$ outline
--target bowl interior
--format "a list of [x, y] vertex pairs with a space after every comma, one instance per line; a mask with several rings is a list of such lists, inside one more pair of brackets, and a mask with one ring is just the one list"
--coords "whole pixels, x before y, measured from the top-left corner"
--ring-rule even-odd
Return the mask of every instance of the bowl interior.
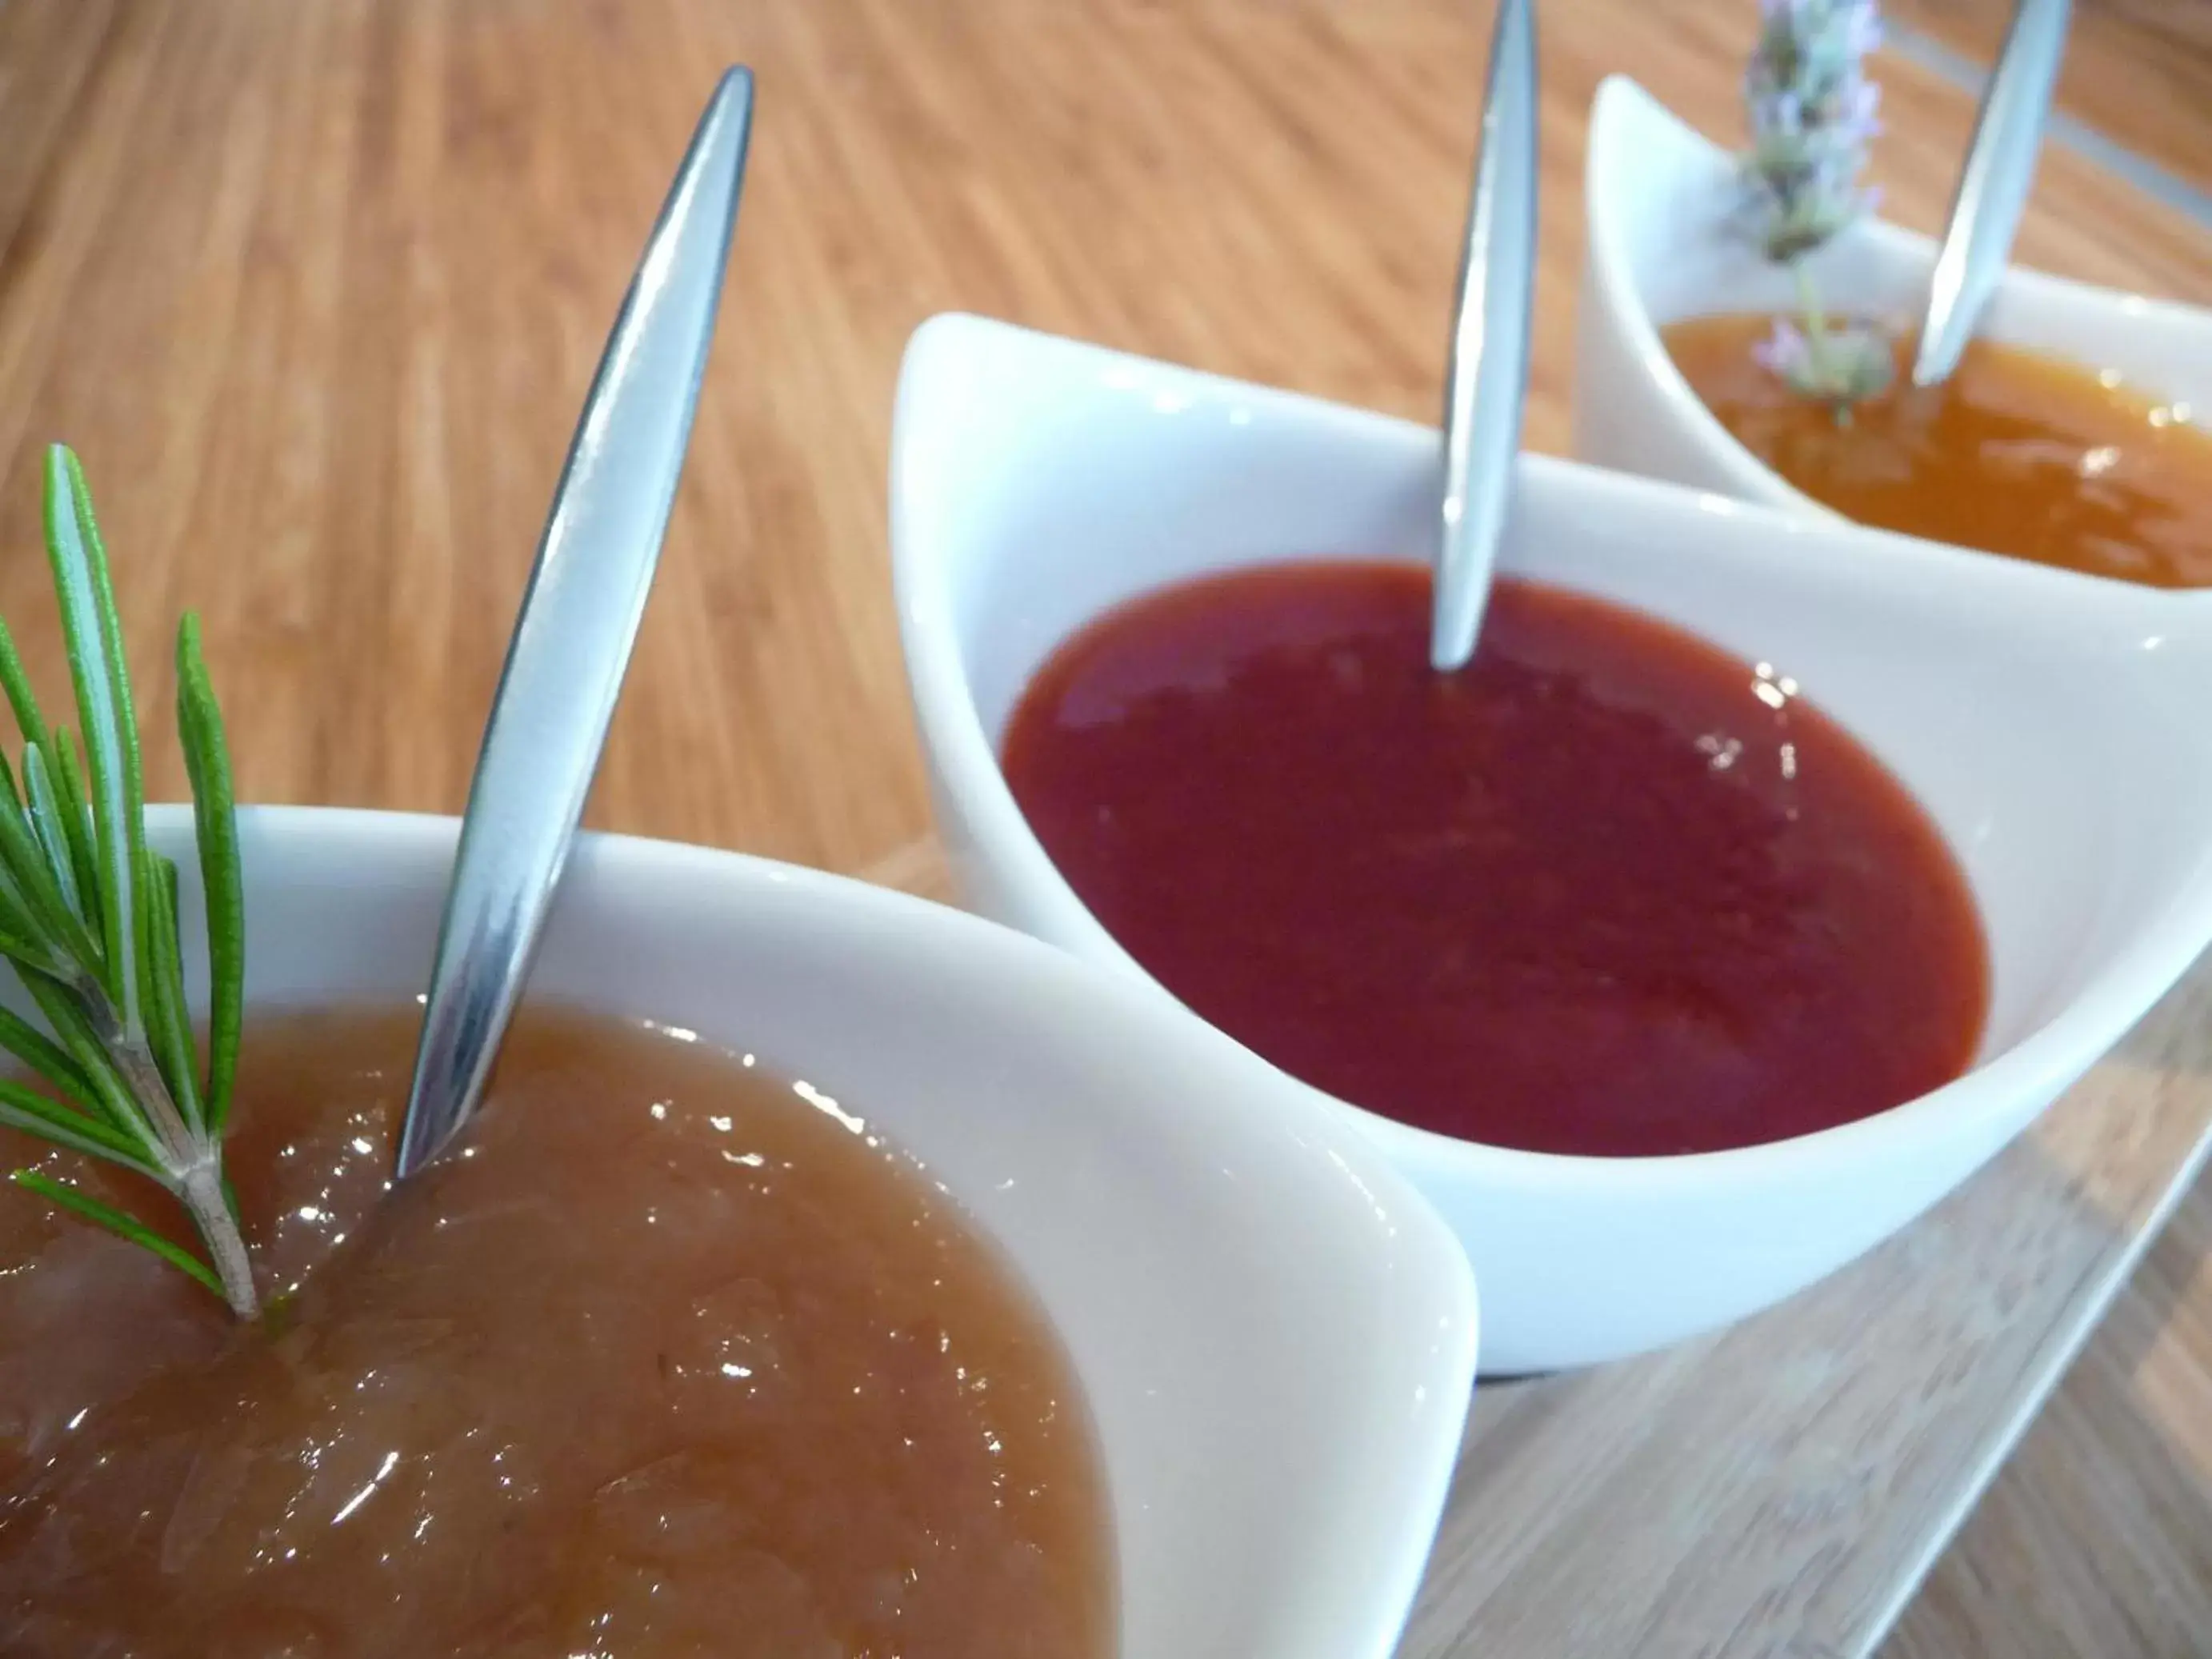
[[[1387, 1655], [1416, 1584], [1455, 1451], [1473, 1369], [1474, 1295], [1465, 1263], [1440, 1222], [1362, 1146], [1317, 1115], [1255, 1109], [1244, 1055], [1137, 992], [990, 923], [856, 884], [696, 848], [586, 836], [571, 859], [531, 993], [688, 1028], [811, 1084], [915, 1155], [1011, 1256], [1066, 1340], [1090, 1397], [1112, 1497], [1122, 1587], [1122, 1651], [1130, 1654]], [[265, 809], [244, 814], [251, 998], [260, 1004], [410, 994], [425, 972], [453, 842], [452, 821]], [[188, 847], [189, 819], [169, 810], [156, 840]]]
[[[1669, 619], [1752, 661], [1771, 663], [1873, 749], [1927, 807], [1966, 869], [1989, 934], [1994, 975], [1984, 1062], [2054, 1031], [2042, 1061], [2069, 1077], [2136, 1018], [2203, 945], [2212, 915], [2212, 733], [2195, 714], [2212, 685], [2212, 640], [2203, 607], [2175, 607], [2142, 591], [1839, 525], [1815, 523], [1532, 456], [1522, 461], [1500, 568], [1606, 596]], [[1321, 556], [1429, 560], [1438, 462], [1435, 434], [1411, 425], [969, 319], [931, 323], [910, 349], [896, 445], [894, 543], [918, 714], [956, 806], [1007, 881], [1065, 892], [1007, 795], [992, 749], [1026, 680], [1060, 639], [1117, 601], [1182, 577], [1266, 561]], [[1060, 940], [1115, 954], [1091, 922], [1092, 935]]]

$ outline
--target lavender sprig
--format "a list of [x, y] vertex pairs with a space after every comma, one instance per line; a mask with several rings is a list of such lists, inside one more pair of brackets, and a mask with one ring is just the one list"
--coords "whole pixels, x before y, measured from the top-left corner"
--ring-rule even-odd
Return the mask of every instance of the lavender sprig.
[[1881, 40], [1876, 0], [1761, 0], [1762, 27], [1742, 82], [1753, 143], [1741, 159], [1744, 176], [1754, 192], [1763, 249], [1770, 259], [1786, 264], [1811, 252], [1875, 204], [1878, 192], [1859, 185], [1869, 143], [1878, 132], [1879, 88], [1864, 77], [1863, 60]]
[[1802, 326], [1780, 321], [1774, 335], [1754, 350], [1759, 361], [1803, 393], [1831, 403], [1843, 417], [1852, 403], [1881, 390], [1890, 379], [1892, 358], [1887, 340], [1863, 324], [1827, 322], [1802, 260], [1875, 204], [1878, 192], [1860, 184], [1871, 139], [1879, 132], [1879, 88], [1863, 76], [1863, 60], [1882, 39], [1876, 0], [1761, 0], [1761, 30], [1742, 82], [1753, 142], [1740, 160], [1759, 245], [1768, 259], [1794, 267], [1802, 307]]

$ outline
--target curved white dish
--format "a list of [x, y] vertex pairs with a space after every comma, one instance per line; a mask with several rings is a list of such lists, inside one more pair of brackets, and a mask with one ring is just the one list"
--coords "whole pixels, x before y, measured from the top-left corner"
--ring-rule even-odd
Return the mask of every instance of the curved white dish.
[[[1585, 167], [1586, 252], [1579, 301], [1573, 422], [1573, 453], [1589, 461], [1829, 520], [1838, 515], [1784, 482], [1735, 440], [1698, 398], [1665, 351], [1658, 329], [1697, 315], [1795, 308], [1793, 279], [1760, 256], [1734, 221], [1742, 198], [1734, 159], [1679, 119], [1632, 80], [1615, 75], [1602, 82], [1593, 105]], [[2006, 272], [1981, 319], [1980, 334], [2117, 372], [2144, 392], [2212, 412], [2212, 312], [2100, 289], [2015, 267]], [[1810, 257], [1821, 298], [1833, 310], [1917, 322], [1936, 249], [1930, 240], [1875, 219], [1857, 222]]]
[[[914, 1152], [1011, 1255], [1070, 1347], [1098, 1425], [1115, 1511], [1126, 1659], [1212, 1655], [1382, 1659], [1391, 1652], [1422, 1569], [1457, 1447], [1473, 1369], [1474, 1292], [1463, 1259], [1434, 1216], [1358, 1139], [1319, 1111], [1284, 1111], [1240, 1051], [1115, 980], [983, 921], [851, 881], [699, 848], [586, 835], [574, 849], [530, 993], [690, 1028], [817, 1085]], [[422, 984], [455, 839], [450, 818], [262, 808], [241, 815], [249, 931], [249, 997], [255, 1006], [412, 994]], [[158, 808], [155, 841], [174, 854], [189, 848], [189, 815]]]
[[[1255, 1061], [1286, 1113], [1318, 1101], [1366, 1132], [1439, 1207], [1468, 1249], [1483, 1290], [1485, 1369], [1498, 1373], [1586, 1363], [1651, 1347], [1760, 1309], [1843, 1264], [1922, 1212], [2004, 1144], [2150, 1007], [2212, 935], [2212, 612], [2137, 588], [1759, 508], [1540, 458], [1523, 457], [1500, 566], [1637, 605], [1788, 674], [1878, 752], [1933, 813], [1970, 878], [1991, 940], [1994, 1003], [1982, 1061], [1966, 1078], [1881, 1115], [1801, 1139], [1721, 1154], [1644, 1160], [1575, 1159], [1498, 1150], [1412, 1129], [1332, 1099]], [[994, 743], [1028, 677], [1069, 633], [1128, 596], [1203, 572], [1307, 555], [1431, 558], [1439, 451], [1431, 429], [964, 317], [927, 323], [908, 348], [894, 433], [891, 530], [902, 636], [941, 826], [967, 896], [981, 909], [1157, 988], [1086, 912], [1028, 830], [998, 769]]]

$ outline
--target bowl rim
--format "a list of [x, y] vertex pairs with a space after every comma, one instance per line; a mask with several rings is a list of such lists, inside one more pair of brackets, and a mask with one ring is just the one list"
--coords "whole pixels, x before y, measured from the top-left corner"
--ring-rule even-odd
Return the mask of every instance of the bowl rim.
[[[1531, 1195], [1700, 1197], [1891, 1161], [1936, 1135], [1960, 1133], [2021, 1117], [2021, 1101], [2048, 1102], [2117, 1042], [2151, 1006], [2136, 990], [2147, 979], [2167, 989], [2200, 954], [2212, 924], [2212, 870], [2199, 869], [2182, 893], [2067, 1003], [2017, 1041], [1937, 1088], [1874, 1115], [1803, 1134], [1711, 1152], [1617, 1158], [1539, 1152], [1464, 1139], [1394, 1120], [1308, 1084], [1243, 1048], [1290, 1091], [1344, 1115], [1402, 1168], [1419, 1167], [1446, 1181], [1504, 1182]], [[972, 361], [970, 344], [1044, 353], [1172, 384], [1197, 398], [1230, 396], [1247, 408], [1345, 434], [1436, 443], [1435, 430], [1409, 421], [965, 313], [930, 317], [909, 339], [900, 380], [892, 441], [890, 540], [898, 617], [917, 723], [966, 828], [1007, 888], [1050, 911], [1054, 933], [1072, 953], [1116, 966], [1201, 1024], [1109, 935], [1059, 872], [1014, 801], [975, 704], [949, 605], [947, 550], [921, 532], [917, 498], [935, 487], [917, 451], [920, 408], [941, 375], [974, 390], [957, 365]], [[1778, 538], [1878, 542], [1919, 561], [1985, 568], [1997, 562], [1970, 549], [1856, 526], [1830, 514], [1825, 520], [1553, 456], [1523, 452], [1516, 462], [1524, 479], [1547, 489], [1608, 495], [1650, 510], [1746, 518]], [[2013, 561], [2001, 579], [2023, 589], [2045, 587], [2045, 603], [2142, 603], [2138, 586]]]

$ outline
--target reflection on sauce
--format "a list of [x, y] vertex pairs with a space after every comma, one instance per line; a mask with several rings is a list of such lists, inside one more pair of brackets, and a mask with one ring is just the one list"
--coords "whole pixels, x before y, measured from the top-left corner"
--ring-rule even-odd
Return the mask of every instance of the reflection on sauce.
[[850, 1654], [1101, 1657], [1112, 1649], [1110, 1545], [1085, 1413], [1054, 1334], [988, 1249], [904, 1159], [810, 1096], [674, 1036], [526, 1010], [465, 1152], [377, 1204], [411, 1060], [415, 1015], [355, 1011], [258, 1022], [247, 1033], [231, 1160], [266, 1285], [305, 1280], [284, 1335], [236, 1327], [212, 1297], [132, 1248], [0, 1192], [0, 1650], [15, 1659], [308, 1659], [434, 1655], [465, 1659], [837, 1659]]
[[1879, 763], [1771, 666], [1742, 665], [1680, 631], [1602, 602], [1516, 580], [1498, 584], [1471, 667], [1448, 678], [1428, 669], [1429, 578], [1413, 567], [1316, 562], [1210, 578], [1133, 602], [1064, 644], [1030, 684], [1006, 732], [1002, 763], [1012, 790], [1048, 854], [1106, 930], [1186, 1005], [1284, 1069], [1345, 1099], [1421, 1127], [1501, 1146], [1586, 1155], [1667, 1154], [1746, 1146], [1826, 1127], [1894, 1106], [1960, 1074], [1975, 1050], [1986, 1004], [1985, 951], [1970, 891], [1934, 825]]
[[1856, 407], [1844, 425], [1824, 406], [1798, 396], [1751, 357], [1751, 346], [1771, 331], [1771, 317], [1738, 314], [1686, 320], [1662, 331], [1669, 354], [1697, 395], [1742, 444], [1796, 488], [1857, 522], [2161, 588], [2212, 586], [2212, 435], [2196, 422], [2209, 412], [2148, 401], [2112, 375], [1985, 340], [1971, 342], [1952, 378], [1934, 389], [1910, 386], [1911, 339], [1894, 344], [1899, 373], [1887, 393]]

